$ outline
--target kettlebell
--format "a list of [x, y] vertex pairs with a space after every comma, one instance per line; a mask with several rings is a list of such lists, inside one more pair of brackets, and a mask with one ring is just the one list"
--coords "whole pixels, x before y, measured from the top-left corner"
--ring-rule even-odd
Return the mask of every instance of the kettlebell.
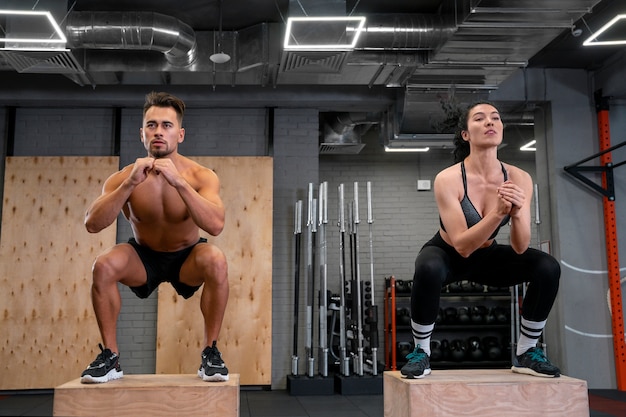
[[398, 325], [409, 326], [410, 326], [410, 312], [408, 308], [404, 307], [400, 307], [396, 309], [396, 320]]
[[473, 292], [473, 283], [469, 281], [465, 280], [463, 281], [461, 281], [461, 288], [463, 292]]
[[494, 312], [494, 308], [490, 308], [487, 313], [485, 317], [485, 323], [488, 324], [493, 324], [497, 323], [496, 317]]
[[406, 356], [412, 352], [413, 350], [413, 346], [412, 342], [402, 342], [402, 341], [397, 343], [397, 350], [398, 356], [402, 361], [406, 360]]
[[494, 307], [494, 312], [496, 319], [498, 323], [504, 324], [509, 322], [509, 318], [506, 310], [502, 307]]
[[459, 339], [455, 339], [450, 343], [451, 356], [452, 360], [459, 362], [464, 360], [466, 356], [467, 348], [465, 341]]
[[485, 352], [486, 358], [490, 360], [499, 360], [502, 356], [502, 351], [497, 337], [493, 336], [485, 336], [482, 341], [483, 348]]
[[486, 307], [482, 306], [473, 306], [471, 310], [471, 319], [472, 323], [476, 324], [480, 324], [484, 323], [486, 314], [487, 314], [487, 310]]
[[473, 337], [468, 338], [467, 342], [469, 358], [475, 361], [479, 361], [482, 360], [484, 355], [480, 339], [476, 336], [471, 336]]
[[457, 321], [458, 316], [457, 311], [457, 309], [453, 307], [447, 307], [444, 311], [444, 320], [446, 324], [455, 324]]
[[459, 324], [467, 324], [471, 321], [469, 309], [468, 307], [459, 307], [457, 310], [457, 319]]

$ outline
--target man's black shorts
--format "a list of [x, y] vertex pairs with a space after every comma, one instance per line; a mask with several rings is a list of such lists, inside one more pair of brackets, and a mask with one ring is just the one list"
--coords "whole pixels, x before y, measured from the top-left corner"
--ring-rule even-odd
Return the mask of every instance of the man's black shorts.
[[181, 250], [174, 252], [159, 252], [138, 244], [134, 238], [130, 238], [128, 242], [135, 249], [145, 268], [147, 276], [147, 281], [145, 285], [129, 288], [140, 298], [146, 298], [163, 282], [170, 282], [177, 293], [186, 299], [192, 296], [201, 286], [190, 286], [181, 282], [179, 276], [181, 267], [197, 243], [208, 242], [206, 238], [200, 238], [196, 244]]

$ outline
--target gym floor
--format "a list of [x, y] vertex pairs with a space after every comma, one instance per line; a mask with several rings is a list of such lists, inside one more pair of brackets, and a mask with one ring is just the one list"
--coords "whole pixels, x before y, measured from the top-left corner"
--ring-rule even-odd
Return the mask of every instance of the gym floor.
[[[285, 390], [266, 391], [260, 390], [243, 390], [240, 394], [240, 417], [382, 417], [384, 413], [383, 395], [363, 395], [345, 396], [340, 395], [324, 396], [292, 396]], [[0, 416], [52, 416], [53, 406], [53, 390], [30, 390], [28, 391], [10, 391], [0, 392]], [[590, 417], [621, 417], [626, 416], [626, 391], [597, 389], [589, 391]]]

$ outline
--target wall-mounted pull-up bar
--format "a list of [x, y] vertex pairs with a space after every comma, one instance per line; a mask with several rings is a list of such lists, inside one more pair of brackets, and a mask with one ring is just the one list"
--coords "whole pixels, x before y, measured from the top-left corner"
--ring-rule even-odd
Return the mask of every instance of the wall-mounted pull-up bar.
[[[606, 249], [612, 318], [612, 328], [616, 371], [617, 387], [620, 391], [626, 391], [626, 343], [624, 337], [624, 322], [622, 304], [622, 297], [620, 277], [619, 256], [615, 209], [615, 198], [613, 178], [613, 169], [626, 163], [625, 161], [616, 164], [612, 164], [610, 152], [625, 145], [626, 141], [611, 148], [610, 139], [609, 108], [609, 98], [602, 96], [601, 89], [595, 93], [595, 100], [598, 122], [600, 152], [576, 163], [565, 167], [565, 172], [573, 176], [604, 196], [603, 203]], [[582, 171], [602, 172], [602, 186], [598, 185], [581, 174]], [[596, 157], [600, 157], [601, 167], [584, 167], [579, 165]]]
[[[564, 167], [565, 171], [605, 197], [610, 201], [615, 201], [614, 181], [613, 170], [618, 167], [626, 163], [626, 161], [623, 161], [617, 164], [610, 163], [610, 155], [608, 156], [609, 162], [605, 162], [605, 165], [599, 166], [581, 166], [581, 164], [598, 157], [603, 157], [608, 153], [621, 147], [626, 146], [626, 141], [621, 143], [568, 166]], [[602, 185], [599, 185], [588, 178], [581, 174], [581, 172], [599, 172], [603, 174], [603, 180]]]

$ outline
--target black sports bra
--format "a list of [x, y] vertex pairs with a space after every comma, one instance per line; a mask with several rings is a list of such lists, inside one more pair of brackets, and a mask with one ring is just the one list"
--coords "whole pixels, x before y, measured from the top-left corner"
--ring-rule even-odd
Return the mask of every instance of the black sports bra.
[[[466, 220], [468, 229], [478, 223], [482, 218], [468, 197], [467, 192], [467, 182], [464, 162], [461, 162], [461, 169], [464, 191], [464, 195], [460, 203], [463, 212]], [[510, 221], [510, 216], [506, 215], [502, 220], [498, 227], [489, 238], [489, 240], [494, 239], [502, 226], [506, 225]], [[504, 178], [504, 182], [508, 180], [508, 175], [504, 166], [500, 161]], [[446, 230], [440, 217], [440, 225], [443, 231]]]

